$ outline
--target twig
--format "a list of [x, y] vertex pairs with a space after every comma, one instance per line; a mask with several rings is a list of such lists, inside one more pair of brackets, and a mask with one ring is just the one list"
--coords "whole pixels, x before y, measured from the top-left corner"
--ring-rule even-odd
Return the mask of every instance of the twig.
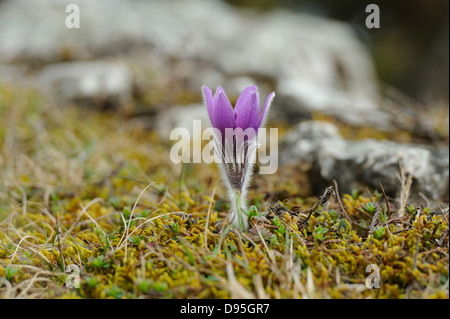
[[410, 195], [410, 191], [413, 180], [413, 178], [412, 174], [405, 169], [401, 160], [399, 163], [400, 168], [401, 180], [400, 206], [398, 213], [399, 217], [403, 217], [405, 214], [405, 209], [407, 201]]
[[417, 267], [419, 252], [419, 244], [420, 236], [416, 236], [416, 246], [414, 260], [413, 265], [413, 269], [414, 271]]
[[59, 213], [55, 212], [55, 226], [56, 234], [58, 242], [60, 257], [60, 267], [62, 272], [64, 272], [65, 268], [62, 251], [61, 243], [60, 238], [60, 234], [58, 228], [59, 230], [58, 214]]
[[389, 213], [389, 217], [390, 215], [391, 211], [390, 213], [389, 203], [387, 197], [387, 196], [381, 182], [380, 181], [380, 185], [383, 195], [386, 205], [387, 212]]
[[324, 193], [319, 199], [319, 200], [314, 206], [311, 210], [309, 214], [304, 221], [303, 221], [298, 225], [301, 226], [307, 222], [312, 214], [313, 214], [319, 205], [322, 204], [326, 203], [331, 197], [336, 195], [336, 194], [332, 186], [326, 188]]
[[405, 229], [404, 229], [393, 232], [393, 234], [396, 234], [401, 233], [406, 231], [411, 230], [411, 228], [407, 228]]
[[[156, 208], [158, 208], [161, 203], [165, 200], [166, 196], [166, 194], [164, 194], [164, 195], [160, 202], [150, 211], [149, 212], [146, 217], [145, 220], [149, 220], [148, 219], [153, 212], [154, 212]], [[141, 236], [142, 232], [143, 234], [144, 229], [143, 224], [144, 226], [144, 223], [140, 225], [137, 227], [141, 229], [141, 230], [138, 236]]]
[[447, 252], [446, 254], [446, 249], [444, 248], [437, 248], [430, 250], [419, 253], [419, 255], [425, 255], [437, 252], [439, 252], [445, 255], [446, 256], [448, 256]]
[[335, 190], [337, 199], [340, 206], [346, 218], [347, 218], [350, 223], [351, 226], [352, 222], [352, 221], [344, 207], [340, 198], [340, 196], [337, 181], [335, 180], [333, 180], [333, 182], [335, 186]]
[[278, 211], [280, 210], [288, 213], [294, 216], [298, 216], [299, 214], [299, 212], [295, 212], [290, 210], [285, 207], [278, 204], [276, 204], [275, 207], [269, 207], [269, 211], [275, 215], [278, 215]]
[[369, 227], [369, 228], [372, 232], [375, 228], [375, 226], [380, 215], [380, 211], [378, 210], [377, 210], [374, 215], [372, 219], [371, 223]]
[[438, 243], [440, 247], [441, 246], [442, 246], [445, 240], [449, 235], [449, 231], [447, 228], [447, 231], [441, 238]]
[[365, 212], [354, 206], [352, 206], [352, 208], [363, 214], [367, 217], [371, 219], [372, 219], [373, 216], [372, 216]]
[[205, 241], [205, 246], [206, 250], [208, 247], [208, 243], [207, 245], [208, 239], [208, 233], [209, 221], [212, 208], [213, 200], [214, 202], [215, 191], [216, 189], [214, 188], [210, 203], [208, 210], [205, 226], [205, 235], [204, 233]]

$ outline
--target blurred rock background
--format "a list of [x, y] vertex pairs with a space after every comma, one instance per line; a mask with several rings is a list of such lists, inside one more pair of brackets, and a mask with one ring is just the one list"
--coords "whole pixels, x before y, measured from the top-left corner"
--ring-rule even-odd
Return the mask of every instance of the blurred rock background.
[[[390, 194], [395, 195], [398, 190], [395, 186], [399, 162], [415, 177], [414, 190], [429, 198], [448, 200], [449, 163], [448, 158], [448, 56], [448, 2], [444, 0], [429, 2], [423, 0], [403, 1], [377, 1], [381, 14], [381, 29], [367, 29], [365, 25], [367, 1], [354, 0], [334, 1], [290, 0], [271, 1], [151, 0], [0, 0], [0, 82], [16, 86], [34, 87], [62, 107], [69, 104], [101, 110], [113, 110], [122, 114], [124, 119], [136, 118], [149, 129], [158, 131], [163, 139], [168, 139], [168, 128], [187, 125], [193, 119], [201, 119], [208, 125], [199, 87], [204, 84], [214, 88], [221, 84], [234, 102], [245, 86], [256, 83], [262, 95], [275, 91], [277, 95], [268, 124], [283, 128], [287, 133], [281, 136], [280, 160], [287, 164], [310, 163], [313, 182], [318, 189], [336, 178], [345, 192], [357, 187], [385, 185]], [[66, 4], [78, 4], [81, 12], [81, 29], [66, 29]]]

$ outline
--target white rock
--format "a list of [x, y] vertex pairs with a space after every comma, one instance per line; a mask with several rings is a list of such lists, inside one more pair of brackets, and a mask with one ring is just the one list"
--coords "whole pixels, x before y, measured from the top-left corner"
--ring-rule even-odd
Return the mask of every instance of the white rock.
[[389, 141], [380, 141], [371, 139], [352, 141], [343, 139], [339, 134], [336, 127], [330, 123], [315, 121], [306, 121], [297, 125], [292, 131], [288, 133], [283, 141], [280, 154], [280, 164], [294, 164], [300, 161], [313, 163], [316, 171], [322, 178], [329, 182], [336, 178], [343, 191], [349, 192], [354, 188], [368, 185], [379, 190], [380, 181], [386, 190], [392, 194], [396, 194], [400, 189], [400, 182], [397, 177], [400, 171], [399, 164], [401, 162], [406, 171], [414, 176], [413, 187], [415, 195], [421, 192], [433, 199], [440, 199], [444, 196], [448, 196], [449, 170], [449, 148], [434, 148], [411, 144], [401, 144]]
[[159, 134], [164, 138], [169, 139], [170, 134], [173, 129], [178, 128], [184, 128], [188, 130], [191, 137], [193, 136], [193, 130], [194, 120], [199, 120], [201, 124], [201, 129], [203, 130], [211, 126], [211, 125], [206, 107], [204, 104], [190, 104], [192, 105], [180, 106], [176, 106], [165, 110], [158, 115], [155, 121], [155, 126]]
[[80, 7], [80, 29], [66, 29], [65, 21], [68, 14], [64, 11], [67, 5], [74, 2], [69, 0], [10, 0], [0, 2], [0, 60], [10, 61], [14, 60], [37, 61], [59, 61], [62, 51], [68, 51], [74, 59], [91, 58], [96, 55], [114, 52], [124, 52], [133, 49], [152, 46], [156, 50], [174, 56], [182, 56], [189, 59], [204, 56], [212, 57], [216, 55], [215, 48], [211, 44], [215, 42], [222, 43], [233, 38], [240, 26], [239, 20], [232, 8], [219, 1], [198, 0], [186, 1], [174, 0], [169, 2], [158, 0], [151, 1], [139, 0], [132, 1], [120, 0], [79, 0], [75, 2]]
[[49, 90], [54, 92], [61, 98], [68, 101], [85, 101], [96, 102], [100, 100], [119, 106], [130, 102], [132, 97], [132, 87], [133, 83], [131, 74], [124, 64], [116, 62], [94, 61], [84, 61], [80, 62], [72, 62], [53, 64], [44, 68], [40, 74], [39, 79], [39, 85], [44, 90]]
[[26, 69], [22, 66], [16, 66], [5, 64], [0, 64], [0, 83], [6, 83], [16, 85], [20, 84], [29, 85], [31, 84], [27, 77], [26, 73]]
[[[292, 13], [281, 9], [262, 14], [252, 14], [237, 9], [221, 1], [201, 0], [148, 0], [77, 0], [81, 13], [81, 25], [79, 29], [68, 29], [64, 26], [67, 14], [64, 7], [73, 1], [67, 0], [6, 0], [0, 3], [0, 61], [23, 61], [28, 63], [60, 61], [64, 52], [74, 59], [93, 59], [119, 53], [147, 52], [156, 58], [151, 64], [141, 66], [150, 70], [161, 65], [168, 66], [168, 73], [159, 81], [164, 82], [177, 77], [188, 89], [200, 91], [200, 85], [205, 84], [212, 88], [230, 84], [230, 93], [242, 91], [247, 83], [261, 81], [255, 84], [271, 83], [267, 90], [275, 90], [277, 97], [275, 102], [280, 115], [289, 120], [318, 111], [331, 114], [353, 124], [375, 125], [380, 128], [390, 128], [392, 115], [380, 109], [376, 77], [369, 53], [348, 24], [300, 13]], [[177, 67], [171, 69], [171, 60], [177, 61]], [[87, 91], [92, 85], [86, 79]]]

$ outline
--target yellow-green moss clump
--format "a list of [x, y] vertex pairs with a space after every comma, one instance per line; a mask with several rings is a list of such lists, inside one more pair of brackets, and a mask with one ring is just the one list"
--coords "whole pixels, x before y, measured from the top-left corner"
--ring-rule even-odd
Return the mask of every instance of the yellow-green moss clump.
[[[34, 92], [22, 91], [9, 87], [0, 87], [0, 297], [7, 298], [245, 298], [448, 298], [448, 210], [409, 205], [405, 207], [403, 216], [399, 216], [397, 203], [391, 200], [388, 208], [383, 195], [343, 194], [341, 201], [334, 197], [316, 207], [309, 219], [304, 221], [319, 198], [308, 197], [309, 189], [302, 171], [295, 168], [279, 172], [276, 181], [270, 176], [259, 176], [249, 194], [252, 206], [251, 228], [247, 234], [230, 229], [224, 220], [228, 208], [216, 168], [205, 164], [178, 166], [168, 161], [170, 144], [137, 122], [112, 113], [97, 113], [73, 107], [57, 108]], [[380, 288], [370, 289], [365, 284], [374, 264], [380, 270]]]

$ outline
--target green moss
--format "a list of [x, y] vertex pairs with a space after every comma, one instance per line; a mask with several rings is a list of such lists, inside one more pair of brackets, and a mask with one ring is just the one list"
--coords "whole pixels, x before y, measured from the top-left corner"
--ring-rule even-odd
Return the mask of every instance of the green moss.
[[[384, 212], [385, 203], [382, 196], [369, 197], [361, 193], [342, 194], [343, 207], [352, 221], [347, 220], [340, 204], [335, 199], [319, 206], [306, 223], [301, 223], [319, 198], [311, 197], [309, 180], [300, 167], [287, 167], [274, 177], [257, 175], [249, 196], [251, 206], [251, 229], [246, 234], [226, 228], [227, 200], [214, 165], [192, 165], [182, 174], [181, 167], [168, 162], [168, 144], [153, 132], [144, 130], [113, 113], [95, 113], [85, 109], [49, 107], [35, 92], [23, 91], [9, 87], [1, 87], [0, 114], [0, 177], [0, 277], [5, 278], [14, 289], [0, 285], [0, 296], [11, 297], [20, 295], [32, 298], [200, 298], [260, 297], [281, 298], [319, 297], [324, 298], [448, 298], [448, 241], [448, 216], [438, 211], [408, 204], [402, 223], [395, 221], [397, 211]], [[367, 265], [376, 264], [380, 269], [381, 285], [379, 289], [366, 289]], [[75, 265], [79, 271], [80, 288], [68, 288], [65, 283], [74, 271], [65, 271], [69, 265]], [[378, 209], [384, 214], [371, 229], [372, 219]], [[6, 140], [14, 140], [15, 149], [8, 149]]]

